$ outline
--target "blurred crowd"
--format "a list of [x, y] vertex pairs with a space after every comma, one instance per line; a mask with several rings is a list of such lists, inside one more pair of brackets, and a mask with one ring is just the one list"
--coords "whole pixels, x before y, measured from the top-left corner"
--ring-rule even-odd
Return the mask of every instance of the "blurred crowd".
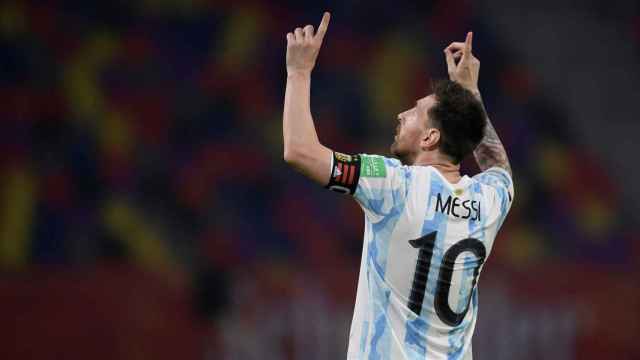
[[[0, 288], [0, 319], [5, 319], [1, 334], [10, 343], [0, 348], [1, 358], [79, 358], [314, 359], [344, 358], [362, 245], [363, 218], [356, 202], [320, 188], [283, 164], [281, 120], [285, 78], [285, 34], [296, 26], [318, 23], [324, 7], [302, 2], [216, 1], [190, 0], [82, 2], [72, 1], [11, 1], [0, 3]], [[509, 153], [516, 186], [516, 201], [495, 245], [482, 281], [493, 309], [485, 319], [500, 318], [508, 330], [505, 301], [527, 309], [509, 307], [524, 329], [521, 341], [535, 349], [558, 348], [558, 336], [532, 336], [538, 331], [565, 335], [563, 357], [616, 353], [624, 356], [640, 349], [629, 337], [640, 330], [639, 292], [640, 231], [625, 202], [627, 190], [620, 187], [589, 149], [568, 128], [563, 108], [541, 90], [532, 72], [473, 11], [469, 1], [436, 1], [395, 6], [375, 1], [362, 12], [357, 2], [346, 1], [328, 8], [334, 14], [312, 80], [312, 110], [321, 141], [338, 152], [388, 154], [396, 115], [429, 91], [431, 80], [446, 77], [443, 48], [474, 30], [474, 51], [481, 62], [480, 86], [488, 112]], [[480, 294], [479, 347], [512, 359], [514, 341], [493, 339], [483, 317], [484, 298]], [[640, 48], [640, 13], [628, 37]], [[462, 166], [470, 175], [478, 170], [470, 158]], [[551, 320], [536, 322], [535, 308]], [[536, 351], [517, 358], [540, 358]]]

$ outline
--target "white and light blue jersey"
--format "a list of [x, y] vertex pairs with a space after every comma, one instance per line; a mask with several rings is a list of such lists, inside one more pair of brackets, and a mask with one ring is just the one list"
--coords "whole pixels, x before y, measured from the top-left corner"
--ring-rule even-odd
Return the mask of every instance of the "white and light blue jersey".
[[367, 154], [350, 156], [336, 153], [332, 167], [332, 189], [353, 194], [365, 212], [365, 233], [354, 314], [349, 337], [348, 359], [440, 359], [447, 360], [472, 358], [472, 338], [478, 311], [478, 276], [491, 250], [495, 237], [509, 210], [513, 197], [513, 184], [510, 174], [501, 168], [493, 167], [471, 178], [464, 175], [457, 184], [451, 184], [432, 166], [403, 166], [398, 160]]

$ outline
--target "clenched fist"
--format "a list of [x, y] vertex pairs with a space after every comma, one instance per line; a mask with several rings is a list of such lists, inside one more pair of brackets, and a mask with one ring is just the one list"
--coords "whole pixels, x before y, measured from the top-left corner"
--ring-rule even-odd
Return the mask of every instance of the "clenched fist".
[[286, 35], [287, 43], [286, 64], [288, 74], [299, 72], [306, 73], [310, 73], [314, 66], [328, 26], [330, 18], [330, 14], [325, 12], [315, 35], [313, 25], [307, 25], [303, 28], [296, 28], [293, 33], [291, 32]]
[[[446, 57], [448, 72], [450, 80], [457, 82], [465, 88], [475, 94], [479, 94], [478, 85], [480, 62], [472, 53], [472, 43], [473, 33], [469, 32], [464, 43], [460, 42], [453, 42], [444, 50]], [[456, 64], [456, 61], [460, 57], [460, 61]]]

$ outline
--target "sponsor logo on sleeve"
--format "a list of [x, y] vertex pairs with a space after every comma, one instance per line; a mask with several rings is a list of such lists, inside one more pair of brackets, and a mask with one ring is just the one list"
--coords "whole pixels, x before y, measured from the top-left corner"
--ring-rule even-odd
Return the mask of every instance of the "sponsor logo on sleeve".
[[383, 158], [379, 157], [366, 156], [362, 156], [361, 161], [361, 177], [379, 177], [383, 178], [386, 177], [386, 166]]

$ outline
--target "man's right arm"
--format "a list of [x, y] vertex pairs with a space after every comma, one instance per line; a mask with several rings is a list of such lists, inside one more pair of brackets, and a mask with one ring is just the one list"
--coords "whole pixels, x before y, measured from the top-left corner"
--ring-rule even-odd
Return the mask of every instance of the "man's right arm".
[[[492, 167], [499, 167], [507, 171], [511, 177], [512, 173], [510, 165], [505, 149], [496, 132], [488, 116], [478, 89], [478, 82], [480, 63], [478, 59], [472, 54], [472, 40], [473, 34], [469, 32], [464, 43], [458, 42], [454, 42], [444, 49], [450, 79], [459, 83], [466, 89], [472, 92], [481, 103], [485, 112], [487, 122], [484, 137], [480, 143], [474, 151], [474, 156], [481, 170], [484, 171]], [[460, 58], [459, 64], [455, 64], [456, 58]]]

